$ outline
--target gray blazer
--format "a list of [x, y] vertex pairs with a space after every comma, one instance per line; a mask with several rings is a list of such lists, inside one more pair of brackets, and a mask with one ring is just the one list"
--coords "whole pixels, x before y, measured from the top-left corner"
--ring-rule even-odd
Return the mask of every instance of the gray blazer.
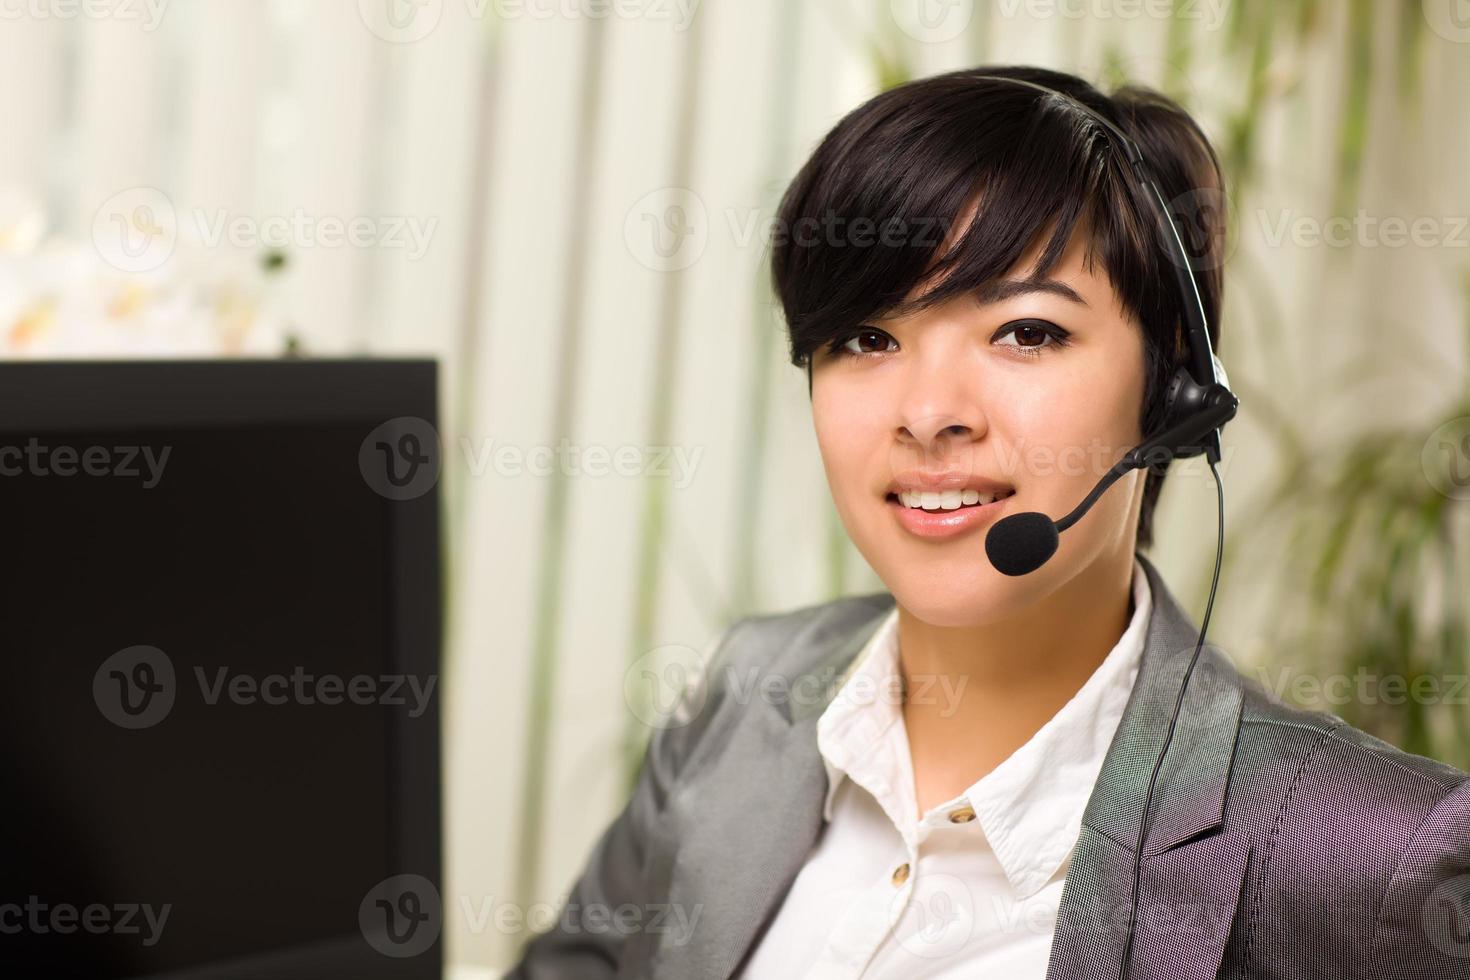
[[[1470, 976], [1470, 776], [1454, 767], [1397, 750], [1328, 714], [1288, 708], [1239, 672], [1222, 652], [1205, 644], [1158, 781], [1144, 854], [1130, 976], [1139, 980], [1301, 980], [1467, 980]], [[885, 591], [739, 620], [727, 631], [694, 700], [692, 721], [655, 731], [631, 799], [597, 844], [554, 929], [530, 940], [509, 977], [521, 980], [621, 977], [660, 980], [726, 980], [752, 948], [821, 833], [826, 779], [814, 728], [841, 675], [895, 601]], [[1147, 784], [1198, 630], [1141, 554], [1154, 599], [1139, 674], [1091, 795], [1060, 900], [1046, 980], [1115, 978], [1127, 922], [1135, 843]]]

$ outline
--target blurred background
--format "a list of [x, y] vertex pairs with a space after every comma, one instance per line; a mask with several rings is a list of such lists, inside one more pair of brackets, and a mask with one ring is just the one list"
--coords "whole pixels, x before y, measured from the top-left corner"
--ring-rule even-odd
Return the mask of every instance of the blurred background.
[[[822, 135], [850, 108], [905, 79], [983, 63], [1030, 63], [1076, 72], [1105, 90], [1130, 81], [1158, 87], [1196, 115], [1223, 158], [1230, 223], [1221, 355], [1243, 408], [1224, 436], [1228, 550], [1209, 638], [1280, 697], [1332, 711], [1406, 749], [1470, 766], [1466, 601], [1470, 572], [1470, 114], [1470, 8], [1455, 0], [739, 0], [0, 0], [0, 352], [6, 359], [428, 355], [440, 362], [446, 561], [445, 739], [446, 929], [449, 958], [463, 977], [494, 976], [562, 900], [597, 837], [620, 808], [669, 684], [736, 618], [883, 588], [838, 524], [812, 435], [804, 375], [788, 363], [783, 325], [767, 286], [768, 235], [780, 193]], [[1196, 619], [1202, 615], [1216, 543], [1213, 482], [1199, 459], [1176, 463], [1160, 505], [1153, 558]]]

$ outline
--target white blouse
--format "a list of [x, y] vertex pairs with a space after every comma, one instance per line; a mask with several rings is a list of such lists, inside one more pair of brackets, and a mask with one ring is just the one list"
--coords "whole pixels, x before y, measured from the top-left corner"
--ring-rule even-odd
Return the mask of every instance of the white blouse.
[[[917, 818], [914, 781], [899, 697], [897, 607], [885, 618], [854, 661], [839, 691], [818, 721], [817, 738], [830, 782], [823, 815], [829, 822], [739, 976], [745, 980], [792, 977], [853, 980], [997, 977], [1007, 980], [1044, 980], [1066, 870], [1080, 831], [1082, 815], [1136, 677], [1152, 604], [1146, 574], [1135, 556], [1132, 581], [1134, 612], [1117, 644], [1079, 690], [1031, 739], [960, 795]], [[950, 696], [936, 684], [928, 693], [935, 698]]]

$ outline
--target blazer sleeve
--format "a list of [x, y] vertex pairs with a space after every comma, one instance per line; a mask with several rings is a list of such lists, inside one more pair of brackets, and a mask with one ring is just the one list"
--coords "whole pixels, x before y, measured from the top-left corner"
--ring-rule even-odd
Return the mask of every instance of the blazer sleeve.
[[[642, 908], [663, 898], [652, 894], [645, 876], [648, 843], [686, 758], [714, 710], [711, 678], [731, 636], [744, 620], [740, 620], [716, 636], [699, 654], [699, 663], [691, 673], [666, 723], [653, 727], [631, 797], [597, 842], [551, 928], [527, 941], [516, 964], [502, 980], [599, 980], [627, 975], [619, 972], [632, 944], [646, 943], [647, 932], [617, 929], [616, 910], [629, 904]], [[647, 950], [633, 961], [646, 962]]]
[[1375, 977], [1393, 980], [1433, 977], [1439, 980], [1470, 980], [1470, 779], [1465, 779], [1440, 800], [1421, 823], [1390, 880], [1378, 921], [1375, 939]]

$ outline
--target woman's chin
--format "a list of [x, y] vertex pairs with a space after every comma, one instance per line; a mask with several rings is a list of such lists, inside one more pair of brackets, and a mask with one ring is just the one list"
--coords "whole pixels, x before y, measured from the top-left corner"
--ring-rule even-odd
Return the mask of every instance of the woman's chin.
[[954, 628], [983, 626], [1012, 616], [1030, 590], [1016, 588], [1017, 579], [1004, 576], [987, 564], [981, 569], [970, 569], [961, 582], [951, 576], [940, 582], [916, 579], [912, 574], [901, 574], [885, 579], [898, 604], [917, 619], [932, 626]]

